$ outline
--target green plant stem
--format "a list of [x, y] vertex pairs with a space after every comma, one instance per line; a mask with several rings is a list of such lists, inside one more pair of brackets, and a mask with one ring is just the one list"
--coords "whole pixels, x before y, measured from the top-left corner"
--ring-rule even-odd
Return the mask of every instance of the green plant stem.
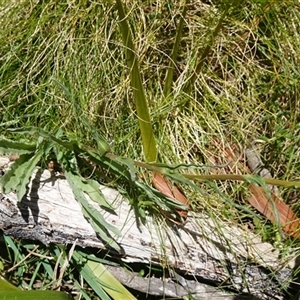
[[[192, 180], [203, 181], [207, 181], [205, 180], [211, 181], [222, 180], [222, 181], [226, 180], [245, 181], [249, 181], [250, 175], [229, 174], [213, 175], [207, 174], [209, 175], [199, 175], [185, 174], [181, 174], [185, 177]], [[261, 178], [266, 184], [285, 187], [300, 187], [300, 182], [298, 181], [288, 181], [271, 178], [267, 178], [261, 177]]]
[[167, 98], [170, 94], [173, 81], [174, 69], [175, 69], [180, 43], [183, 30], [184, 23], [187, 10], [187, 7], [189, 3], [189, 1], [187, 0], [184, 6], [183, 11], [181, 15], [178, 27], [176, 32], [176, 36], [173, 48], [171, 55], [171, 59], [169, 65], [165, 80], [164, 88], [163, 92], [164, 98]]
[[[224, 181], [228, 180], [241, 181], [248, 181], [252, 175], [226, 174], [222, 174], [214, 175], [210, 174], [204, 175], [197, 175], [184, 173], [180, 173], [180, 175], [188, 179], [198, 181], [215, 181], [219, 180]], [[134, 160], [133, 162], [135, 166], [147, 169], [154, 172], [163, 174], [168, 175], [168, 172], [170, 172], [174, 175], [173, 167], [171, 168], [167, 164], [159, 166], [153, 165], [146, 163]], [[261, 179], [267, 184], [278, 186], [289, 187], [300, 187], [300, 182], [294, 181], [288, 181], [271, 178], [266, 178], [262, 177]], [[118, 158], [119, 157], [111, 153], [107, 153], [106, 156], [112, 159]]]

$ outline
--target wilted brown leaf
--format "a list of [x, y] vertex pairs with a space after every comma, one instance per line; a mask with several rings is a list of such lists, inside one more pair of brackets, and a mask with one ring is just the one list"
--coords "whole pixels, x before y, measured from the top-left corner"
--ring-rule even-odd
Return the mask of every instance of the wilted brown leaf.
[[275, 224], [277, 222], [277, 218], [284, 232], [290, 236], [297, 238], [300, 238], [300, 221], [298, 217], [294, 213], [287, 204], [286, 204], [278, 197], [273, 193], [271, 192], [272, 200], [267, 196], [263, 188], [249, 184], [248, 188], [252, 195], [252, 196], [247, 199], [251, 205], [255, 208], [268, 219]]
[[[177, 186], [173, 185], [171, 185], [167, 178], [160, 174], [156, 173], [154, 173], [153, 178], [153, 186], [163, 194], [172, 199], [187, 206], [188, 210], [189, 208], [189, 202], [185, 195], [179, 190]], [[183, 210], [177, 210], [178, 214], [185, 220], [187, 217], [187, 211]]]
[[[248, 183], [248, 188], [252, 195], [246, 199], [249, 203], [269, 220], [274, 223], [277, 221], [276, 214], [284, 232], [290, 236], [300, 239], [300, 220], [290, 208], [290, 207], [281, 200], [276, 194], [271, 191], [270, 192], [272, 199], [269, 198], [263, 188]], [[238, 153], [238, 147], [229, 143], [224, 147], [218, 139], [213, 140], [214, 147], [220, 151], [215, 156], [209, 157], [209, 160], [218, 164], [223, 163], [227, 160], [232, 162], [225, 171], [235, 174], [250, 174], [252, 173], [246, 164], [244, 157]], [[218, 159], [219, 155], [222, 159]]]

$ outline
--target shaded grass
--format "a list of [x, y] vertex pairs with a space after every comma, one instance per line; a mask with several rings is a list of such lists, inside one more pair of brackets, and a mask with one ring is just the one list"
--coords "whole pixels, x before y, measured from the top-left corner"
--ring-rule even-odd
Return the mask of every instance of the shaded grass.
[[[261, 145], [263, 160], [274, 176], [280, 179], [296, 180], [300, 178], [299, 159], [299, 50], [299, 4], [293, 1], [251, 1], [231, 7], [225, 15], [219, 33], [212, 37], [213, 31], [226, 7], [226, 1], [209, 4], [199, 2], [188, 4], [183, 32], [174, 73], [175, 78], [170, 97], [163, 98], [164, 78], [169, 64], [177, 26], [184, 2], [173, 3], [141, 1], [127, 2], [129, 14], [128, 20], [135, 38], [136, 51], [141, 65], [141, 73], [156, 135], [160, 160], [167, 163], [207, 163], [209, 157], [221, 154], [212, 146], [212, 140], [217, 137], [221, 148], [232, 142], [238, 145], [242, 153], [251, 142], [256, 141]], [[111, 3], [104, 4], [82, 0], [78, 4], [53, 1], [45, 3], [38, 1], [29, 4], [25, 1], [12, 5], [6, 1], [7, 9], [0, 14], [3, 30], [0, 34], [0, 72], [1, 124], [5, 135], [5, 128], [33, 125], [53, 131], [61, 127], [71, 137], [75, 137], [95, 146], [84, 125], [78, 121], [82, 115], [111, 143], [115, 153], [141, 160], [142, 155], [138, 124], [128, 76], [128, 68], [124, 62], [122, 38], [115, 9]], [[240, 211], [224, 203], [224, 199], [211, 187], [204, 185], [208, 201], [195, 201], [194, 207], [212, 211], [228, 223], [240, 221]], [[217, 184], [219, 189], [233, 199], [243, 187], [228, 183]], [[294, 202], [299, 196], [298, 191], [281, 190], [282, 196], [286, 202]], [[70, 92], [73, 103], [67, 99], [63, 90], [54, 82], [52, 77], [61, 82]], [[196, 199], [194, 190], [185, 187], [185, 193], [192, 199]], [[207, 53], [201, 62], [201, 68], [195, 73], [198, 61], [206, 49]], [[195, 81], [187, 92], [185, 88], [192, 76]]]

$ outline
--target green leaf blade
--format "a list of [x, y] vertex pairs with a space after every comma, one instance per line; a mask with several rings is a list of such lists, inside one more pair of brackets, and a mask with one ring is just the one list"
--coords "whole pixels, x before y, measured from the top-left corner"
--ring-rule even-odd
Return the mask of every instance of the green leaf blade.
[[19, 290], [21, 291], [0, 291], [0, 299], [11, 300], [71, 300], [72, 298], [67, 294], [63, 292], [53, 291], [46, 291], [38, 290], [32, 291], [34, 290], [27, 291], [23, 291]]
[[36, 148], [35, 144], [29, 144], [11, 141], [6, 139], [1, 139], [0, 142], [0, 153], [3, 154], [25, 154], [34, 152], [36, 149]]
[[80, 186], [85, 193], [87, 193], [91, 200], [92, 200], [100, 205], [101, 207], [110, 209], [114, 209], [111, 204], [107, 202], [105, 198], [100, 189], [100, 185], [97, 181], [89, 179], [87, 180], [82, 179], [80, 183], [79, 181]]
[[88, 201], [85, 196], [84, 192], [80, 188], [80, 183], [81, 179], [75, 175], [70, 172], [66, 172], [65, 175], [71, 187], [73, 192], [76, 199], [81, 205], [83, 214], [87, 218], [97, 234], [99, 234], [100, 238], [107, 243], [107, 245], [113, 248], [119, 252], [122, 251], [120, 247], [116, 242], [110, 235], [107, 231], [110, 231], [118, 237], [122, 235], [118, 228], [115, 227], [107, 222], [98, 210], [93, 207]]
[[[99, 263], [94, 260], [85, 260], [78, 252], [74, 251], [73, 257], [77, 262], [78, 267], [77, 268], [80, 273], [101, 299], [106, 300], [112, 299], [119, 300], [119, 299], [126, 300], [137, 300], [116, 278], [107, 270], [103, 264]], [[83, 265], [82, 263], [83, 258], [85, 262]]]
[[125, 52], [126, 62], [130, 72], [131, 85], [132, 87], [134, 100], [135, 102], [141, 134], [145, 159], [149, 162], [156, 162], [157, 158], [157, 152], [156, 143], [151, 122], [150, 115], [142, 82], [140, 70], [138, 60], [133, 42], [132, 35], [127, 22], [124, 7], [121, 0], [116, 0], [120, 22], [120, 27], [122, 34]]

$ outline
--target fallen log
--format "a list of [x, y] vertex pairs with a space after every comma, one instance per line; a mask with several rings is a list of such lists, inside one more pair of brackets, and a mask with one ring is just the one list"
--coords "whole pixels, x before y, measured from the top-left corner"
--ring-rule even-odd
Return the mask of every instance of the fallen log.
[[[106, 199], [115, 209], [113, 213], [101, 209], [94, 202], [90, 201], [93, 206], [102, 213], [107, 222], [118, 228], [122, 233], [122, 238], [114, 237], [122, 249], [119, 253], [110, 250], [110, 255], [127, 263], [138, 263], [158, 265], [174, 270], [171, 283], [167, 285], [159, 279], [163, 288], [160, 293], [174, 297], [182, 297], [189, 294], [198, 299], [238, 299], [233, 296], [220, 291], [211, 286], [218, 286], [242, 294], [254, 295], [258, 299], [284, 299], [285, 295], [283, 287], [287, 287], [291, 279], [295, 261], [293, 257], [279, 259], [279, 252], [267, 243], [263, 243], [260, 238], [251, 232], [236, 226], [220, 225], [220, 221], [214, 221], [203, 213], [190, 213], [187, 222], [182, 226], [168, 224], [148, 216], [145, 224], [137, 223], [137, 217], [125, 198], [117, 190], [101, 185], [101, 190]], [[82, 247], [89, 247], [104, 249], [104, 245], [82, 214], [80, 205], [75, 199], [66, 179], [61, 175], [55, 175], [47, 170], [37, 169], [32, 176], [27, 195], [18, 203], [16, 193], [0, 194], [0, 229], [7, 235], [20, 239], [27, 239], [39, 241], [46, 245], [52, 243], [71, 244], [76, 240], [76, 244]], [[132, 274], [131, 279], [122, 277], [122, 269], [109, 269], [124, 284], [130, 287], [142, 285], [139, 277]], [[158, 290], [159, 283], [154, 280], [147, 279], [148, 285], [148, 293], [151, 289]], [[152, 281], [154, 286], [149, 285]]]

